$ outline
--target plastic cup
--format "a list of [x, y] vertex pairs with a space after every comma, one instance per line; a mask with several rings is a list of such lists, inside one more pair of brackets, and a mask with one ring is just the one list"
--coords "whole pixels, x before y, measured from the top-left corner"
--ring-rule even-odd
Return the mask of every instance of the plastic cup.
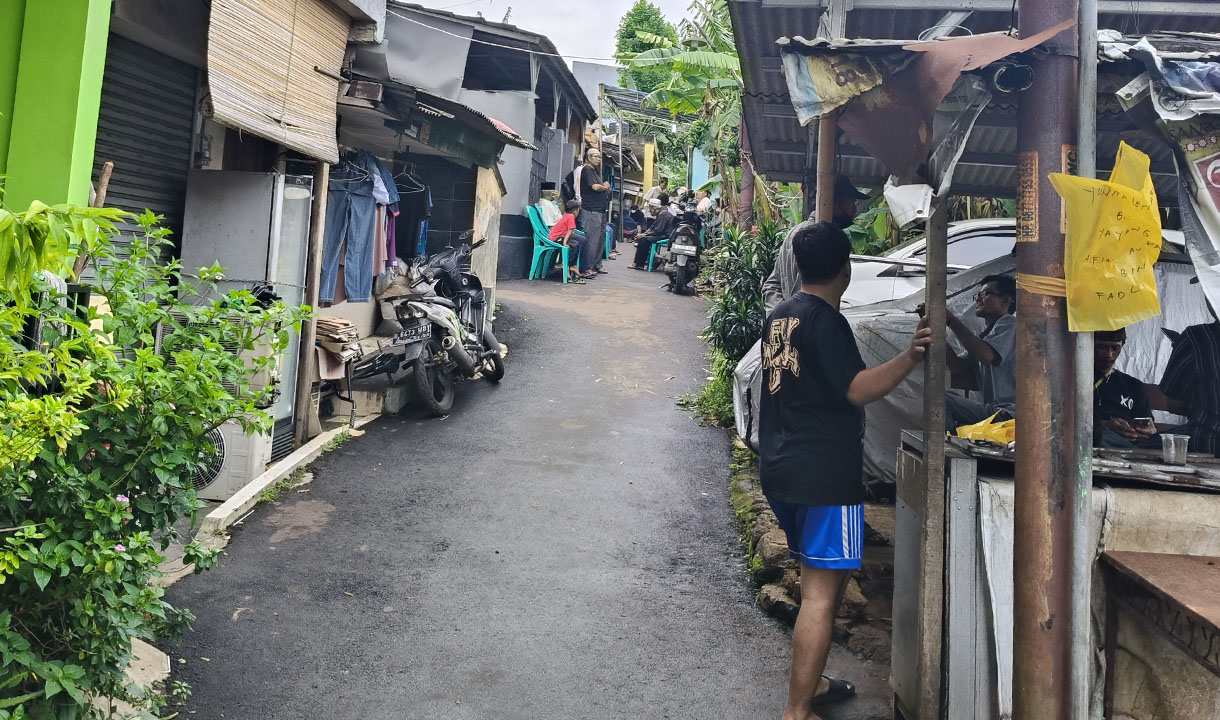
[[1190, 436], [1186, 435], [1170, 434], [1161, 434], [1162, 444], [1162, 458], [1165, 463], [1175, 465], [1185, 465], [1187, 457], [1187, 450]]

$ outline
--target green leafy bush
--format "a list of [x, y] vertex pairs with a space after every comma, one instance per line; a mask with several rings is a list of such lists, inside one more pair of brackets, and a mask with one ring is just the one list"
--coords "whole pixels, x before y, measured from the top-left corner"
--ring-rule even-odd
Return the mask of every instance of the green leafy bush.
[[732, 426], [734, 421], [732, 397], [733, 373], [737, 363], [760, 337], [765, 319], [765, 308], [761, 285], [772, 272], [778, 251], [786, 234], [786, 227], [776, 222], [761, 219], [754, 228], [747, 230], [731, 225], [724, 229], [722, 242], [710, 251], [711, 265], [708, 274], [715, 286], [709, 311], [709, 324], [704, 336], [709, 345], [710, 379], [693, 400], [694, 408], [707, 420], [723, 426]]
[[712, 262], [713, 274], [717, 287], [709, 313], [709, 325], [705, 336], [712, 348], [721, 352], [734, 365], [760, 337], [765, 316], [762, 284], [772, 271], [776, 257], [787, 230], [777, 223], [763, 220], [752, 231], [730, 226], [725, 229], [723, 242], [716, 249]]
[[692, 400], [693, 407], [707, 422], [721, 426], [730, 427], [734, 425], [734, 415], [732, 389], [733, 385], [733, 372], [737, 363], [729, 361], [719, 350], [710, 350], [708, 356], [711, 363], [710, 371], [711, 377]]
[[[212, 429], [233, 420], [251, 431], [269, 426], [267, 391], [257, 379], [269, 370], [308, 308], [289, 309], [277, 302], [263, 306], [247, 291], [214, 294], [220, 268], [206, 269], [198, 279], [185, 276], [178, 261], [159, 265], [160, 251], [169, 240], [150, 212], [138, 218], [144, 232], [117, 246], [113, 223], [119, 213], [58, 206], [54, 220], [61, 230], [25, 229], [25, 237], [59, 237], [55, 255], [30, 261], [27, 250], [18, 264], [24, 281], [6, 277], [0, 288], [0, 439], [7, 451], [0, 454], [0, 720], [106, 717], [90, 703], [99, 698], [125, 698], [151, 719], [160, 702], [141, 689], [124, 687], [123, 677], [132, 638], [151, 638], [179, 633], [193, 619], [188, 611], [171, 607], [151, 581], [174, 534], [172, 524], [198, 507], [190, 477], [213, 450], [205, 435]], [[74, 303], [40, 273], [29, 272], [38, 264], [58, 269], [83, 246], [90, 254], [93, 304]], [[191, 543], [184, 557], [198, 572], [215, 563], [214, 552]], [[0, 226], [0, 258], [19, 242]]]

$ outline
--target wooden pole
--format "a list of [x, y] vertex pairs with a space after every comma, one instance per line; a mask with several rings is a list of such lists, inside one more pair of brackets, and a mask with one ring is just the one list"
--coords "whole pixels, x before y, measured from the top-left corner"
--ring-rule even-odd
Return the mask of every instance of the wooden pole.
[[816, 188], [816, 221], [831, 221], [833, 217], [833, 195], [835, 180], [835, 158], [837, 147], [836, 125], [837, 121], [837, 111], [833, 111], [818, 119], [818, 134]]
[[[837, 118], [840, 111], [834, 110], [818, 118], [817, 137], [817, 156], [814, 219], [818, 221], [833, 221], [833, 194], [835, 179], [835, 162], [837, 150]], [[819, 24], [818, 36], [832, 40], [844, 37], [849, 0], [829, 0]]]
[[[103, 208], [114, 166], [113, 162], [108, 160], [102, 166], [94, 199], [90, 206], [94, 208]], [[70, 280], [77, 281], [83, 272], [89, 258], [89, 249], [82, 246], [74, 262]]]
[[923, 463], [925, 478], [922, 506], [919, 511], [922, 522], [919, 538], [921, 566], [918, 584], [918, 623], [916, 629], [919, 688], [918, 693], [918, 717], [922, 720], [934, 720], [941, 716], [942, 661], [944, 590], [945, 472], [945, 419], [946, 357], [942, 348], [946, 348], [947, 244], [948, 198], [936, 198], [926, 225], [925, 313], [933, 333], [931, 348], [924, 360], [924, 397], [923, 418], [924, 436]]
[[321, 256], [324, 242], [330, 165], [320, 160], [315, 167], [307, 253], [305, 288], [305, 301], [314, 311], [314, 316], [302, 323], [300, 338], [293, 419], [295, 444], [299, 448], [308, 441], [308, 420], [311, 407], [312, 379], [314, 371], [317, 324], [316, 316], [319, 292]]

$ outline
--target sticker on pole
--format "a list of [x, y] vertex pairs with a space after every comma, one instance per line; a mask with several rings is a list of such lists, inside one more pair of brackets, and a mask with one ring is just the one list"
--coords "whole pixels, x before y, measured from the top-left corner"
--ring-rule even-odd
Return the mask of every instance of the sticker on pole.
[[1069, 330], [1076, 332], [1116, 330], [1160, 313], [1153, 266], [1161, 250], [1161, 224], [1148, 156], [1123, 142], [1120, 146], [1114, 168], [1108, 182], [1052, 172], [1049, 179], [1063, 200], [1066, 218], [1065, 274]]

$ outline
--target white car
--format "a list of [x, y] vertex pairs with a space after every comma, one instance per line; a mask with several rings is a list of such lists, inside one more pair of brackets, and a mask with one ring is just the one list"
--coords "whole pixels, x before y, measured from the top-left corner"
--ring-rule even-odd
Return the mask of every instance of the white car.
[[[926, 238], [921, 237], [894, 248], [877, 258], [852, 255], [852, 280], [842, 300], [843, 307], [856, 307], [905, 297], [922, 289], [925, 283]], [[950, 223], [948, 229], [947, 263], [949, 274], [961, 272], [1011, 252], [1015, 243], [1016, 219], [1002, 218], [959, 221]], [[1179, 248], [1184, 247], [1184, 237], [1180, 231], [1164, 230], [1163, 235], [1165, 241]], [[902, 264], [903, 260], [910, 260], [911, 264]]]

